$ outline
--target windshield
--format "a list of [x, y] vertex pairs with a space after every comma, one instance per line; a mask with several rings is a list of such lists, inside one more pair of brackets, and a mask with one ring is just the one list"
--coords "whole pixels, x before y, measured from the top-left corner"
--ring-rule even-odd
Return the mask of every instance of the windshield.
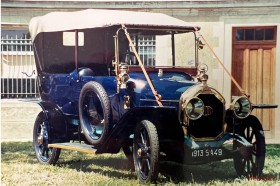
[[[174, 34], [174, 49], [172, 40], [172, 34], [168, 35], [132, 35], [133, 42], [140, 57], [144, 65], [148, 67], [153, 66], [168, 66], [187, 67], [192, 68], [196, 66], [195, 59], [196, 59], [195, 54], [195, 38], [193, 33], [185, 33], [181, 34]], [[136, 58], [132, 53], [129, 57], [127, 56], [126, 62], [130, 65], [138, 65]], [[132, 51], [131, 47], [129, 50]]]

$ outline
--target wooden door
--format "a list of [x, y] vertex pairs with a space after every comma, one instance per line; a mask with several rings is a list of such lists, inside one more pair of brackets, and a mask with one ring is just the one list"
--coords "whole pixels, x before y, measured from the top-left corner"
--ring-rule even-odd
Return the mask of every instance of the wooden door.
[[[241, 28], [233, 28], [233, 36], [232, 69], [232, 73], [233, 75], [244, 90], [250, 94], [250, 101], [254, 104], [262, 103], [273, 104], [275, 99], [275, 67], [276, 57], [275, 59], [276, 51], [276, 27], [263, 27], [257, 28], [249, 27], [245, 28]], [[266, 134], [266, 138], [274, 138], [274, 132], [275, 116], [274, 109], [256, 109], [251, 113], [257, 116], [260, 120], [263, 125]], [[232, 82], [232, 96], [241, 95], [241, 94], [234, 84]]]

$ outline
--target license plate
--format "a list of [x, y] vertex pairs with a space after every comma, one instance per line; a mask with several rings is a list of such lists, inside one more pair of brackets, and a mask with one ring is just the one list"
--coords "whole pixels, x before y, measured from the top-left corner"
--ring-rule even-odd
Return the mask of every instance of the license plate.
[[207, 148], [205, 149], [195, 149], [191, 151], [191, 157], [195, 157], [193, 158], [198, 157], [220, 157], [224, 156], [224, 153], [222, 148]]

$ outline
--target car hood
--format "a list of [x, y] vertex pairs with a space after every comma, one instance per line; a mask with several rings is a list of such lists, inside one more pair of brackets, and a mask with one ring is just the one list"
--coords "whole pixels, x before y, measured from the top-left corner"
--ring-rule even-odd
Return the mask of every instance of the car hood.
[[[158, 94], [160, 94], [162, 98], [162, 102], [173, 102], [178, 103], [181, 96], [186, 90], [197, 83], [193, 81], [186, 79], [184, 79], [184, 77], [181, 73], [175, 74], [177, 73], [172, 73], [172, 75], [160, 77], [154, 74], [149, 74], [150, 79]], [[140, 99], [140, 102], [154, 102], [155, 98], [149, 85], [143, 74], [135, 73], [133, 73], [129, 75], [131, 77], [129, 81], [134, 82], [136, 87], [134, 90], [137, 94], [137, 98]]]

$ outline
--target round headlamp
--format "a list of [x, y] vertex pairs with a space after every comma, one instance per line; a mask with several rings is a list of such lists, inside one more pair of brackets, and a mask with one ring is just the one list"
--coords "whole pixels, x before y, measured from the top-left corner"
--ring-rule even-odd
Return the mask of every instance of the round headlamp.
[[129, 80], [130, 76], [129, 75], [125, 73], [126, 74], [122, 74], [121, 77], [121, 82], [125, 83]]
[[188, 118], [192, 120], [196, 120], [200, 118], [203, 115], [204, 111], [204, 104], [202, 100], [196, 97], [191, 99], [187, 102], [185, 109], [185, 113]]
[[231, 109], [233, 112], [234, 116], [240, 119], [243, 119], [247, 117], [251, 114], [252, 108], [251, 104], [248, 98], [246, 97], [239, 97], [235, 98], [231, 105]]

